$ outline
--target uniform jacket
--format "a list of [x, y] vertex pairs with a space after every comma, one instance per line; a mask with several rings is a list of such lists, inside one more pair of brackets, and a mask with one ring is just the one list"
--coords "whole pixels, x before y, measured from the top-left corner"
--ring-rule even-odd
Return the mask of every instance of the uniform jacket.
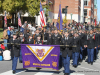
[[[16, 56], [14, 57], [19, 57], [20, 53], [19, 47], [21, 46], [19, 45], [18, 44], [19, 44], [19, 40], [18, 39], [12, 40], [14, 39], [10, 39], [10, 41], [8, 42], [13, 43], [15, 44], [9, 44], [9, 45], [11, 48], [11, 56], [13, 57]], [[16, 44], [16, 43], [17, 43], [17, 44]]]
[[65, 39], [65, 37], [61, 39], [61, 44], [64, 45], [70, 45], [68, 46], [62, 46], [61, 49], [62, 53], [62, 57], [66, 57], [68, 53], [69, 58], [70, 57], [72, 56], [72, 48], [71, 50], [72, 42], [72, 38], [69, 38], [69, 37]]
[[56, 37], [55, 34], [54, 34], [52, 35], [51, 36], [51, 44], [54, 45], [60, 45], [61, 43], [61, 39], [62, 37], [59, 33]]
[[78, 37], [73, 37], [73, 43], [72, 41], [73, 45], [77, 46], [76, 47], [72, 47], [73, 52], [80, 52], [80, 46], [81, 46], [80, 42], [80, 38]]

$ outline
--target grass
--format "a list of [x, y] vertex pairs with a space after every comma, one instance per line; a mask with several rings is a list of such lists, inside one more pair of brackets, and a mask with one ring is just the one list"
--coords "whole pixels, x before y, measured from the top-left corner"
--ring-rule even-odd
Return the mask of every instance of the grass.
[[3, 28], [0, 28], [0, 35], [0, 40], [4, 40], [2, 39], [1, 38], [3, 38]]

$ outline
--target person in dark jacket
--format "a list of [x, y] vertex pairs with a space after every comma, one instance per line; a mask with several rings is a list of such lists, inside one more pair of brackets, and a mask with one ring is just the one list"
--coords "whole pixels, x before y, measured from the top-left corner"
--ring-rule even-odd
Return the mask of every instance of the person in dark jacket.
[[[69, 34], [66, 30], [64, 36], [66, 36], [61, 39], [61, 44], [65, 46], [60, 47], [62, 48], [61, 51], [62, 49], [62, 54], [64, 67], [64, 72], [65, 74], [63, 75], [69, 75], [70, 71], [70, 59], [72, 55], [72, 50], [70, 48], [72, 45], [72, 38], [71, 38], [68, 36]], [[67, 45], [69, 46], [66, 46]]]
[[73, 45], [77, 46], [72, 48], [73, 50], [73, 57], [74, 55], [73, 62], [73, 66], [76, 68], [78, 64], [79, 55], [80, 51], [80, 39], [77, 32], [74, 33], [73, 41]]
[[91, 29], [89, 34], [87, 36], [86, 44], [88, 56], [88, 64], [92, 63], [90, 64], [93, 65], [94, 55], [94, 49], [96, 49], [97, 48], [95, 42], [96, 44], [95, 40], [96, 41], [95, 35], [93, 34], [93, 30]]
[[37, 44], [42, 45], [43, 43], [41, 39], [41, 35], [38, 35], [37, 37], [37, 41], [36, 39], [35, 44]]
[[[20, 44], [24, 44], [25, 40], [23, 33], [20, 33], [20, 37], [18, 39]], [[19, 63], [22, 63], [22, 56], [21, 47], [19, 47], [20, 53], [19, 59]]]
[[47, 40], [47, 45], [51, 45], [51, 36], [52, 34], [50, 32]]
[[51, 37], [51, 41], [52, 45], [60, 45], [61, 43], [61, 39], [62, 37], [58, 32], [56, 28], [54, 29], [54, 33]]
[[26, 42], [26, 44], [34, 44], [33, 35], [29, 35], [29, 37]]
[[[19, 41], [17, 38], [16, 40], [17, 36], [14, 32], [13, 37], [14, 38], [10, 39], [9, 43], [10, 42], [9, 46], [11, 47], [11, 52], [12, 62], [12, 66], [13, 74], [15, 74], [17, 65], [18, 57], [20, 56], [20, 52], [19, 47], [21, 46], [18, 45]], [[14, 44], [11, 44], [12, 43]], [[17, 44], [16, 45], [16, 43], [17, 43]]]

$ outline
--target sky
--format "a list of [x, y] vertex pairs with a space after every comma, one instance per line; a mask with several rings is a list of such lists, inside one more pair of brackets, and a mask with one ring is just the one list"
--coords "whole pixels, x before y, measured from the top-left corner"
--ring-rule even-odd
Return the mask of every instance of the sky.
[[98, 21], [100, 21], [100, 0], [97, 0], [97, 16], [98, 14], [97, 18], [98, 16]]

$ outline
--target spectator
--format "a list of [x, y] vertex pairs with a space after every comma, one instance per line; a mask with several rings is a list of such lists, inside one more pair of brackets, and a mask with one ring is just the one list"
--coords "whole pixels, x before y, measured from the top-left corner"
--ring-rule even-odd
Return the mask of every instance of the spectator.
[[11, 32], [10, 30], [11, 36], [10, 36], [12, 39], [14, 31], [14, 27], [12, 25], [11, 27]]
[[10, 39], [11, 33], [10, 32], [11, 28], [9, 26], [7, 31], [8, 39]]
[[[7, 43], [8, 37], [7, 32], [8, 28], [6, 27], [3, 33], [3, 37], [4, 43]], [[7, 47], [7, 44], [4, 44], [5, 47]]]
[[21, 29], [20, 27], [20, 32], [24, 34], [24, 25], [22, 25]]
[[10, 60], [11, 59], [10, 52], [7, 48], [4, 52], [3, 50], [3, 59], [6, 60]]
[[32, 33], [32, 35], [34, 35], [36, 30], [36, 28], [34, 26], [30, 28], [30, 29]]
[[3, 49], [1, 48], [1, 44], [0, 47], [0, 61], [2, 61], [2, 57]]

